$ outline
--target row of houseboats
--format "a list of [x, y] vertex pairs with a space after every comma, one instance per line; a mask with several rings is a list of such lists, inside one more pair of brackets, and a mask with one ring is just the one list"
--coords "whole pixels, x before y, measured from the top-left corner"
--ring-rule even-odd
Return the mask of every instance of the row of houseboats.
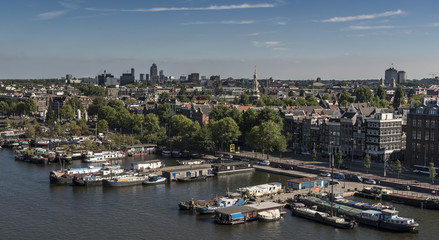
[[231, 225], [254, 220], [267, 221], [271, 221], [279, 219], [285, 212], [285, 208], [291, 208], [292, 215], [308, 219], [335, 227], [345, 229], [353, 229], [359, 224], [369, 226], [380, 229], [401, 232], [408, 232], [417, 233], [419, 225], [413, 218], [402, 217], [398, 216], [398, 211], [394, 210], [391, 206], [358, 202], [338, 197], [331, 201], [328, 198], [296, 195], [296, 198], [290, 200], [288, 204], [283, 204], [272, 202], [263, 202], [256, 203], [252, 197], [259, 196], [265, 196], [277, 193], [281, 191], [281, 187], [280, 183], [270, 183], [261, 185], [237, 189], [237, 193], [234, 195], [229, 194], [223, 197], [219, 197], [208, 200], [189, 200], [178, 203], [180, 210], [193, 210], [201, 214], [213, 214], [214, 220], [218, 223]]

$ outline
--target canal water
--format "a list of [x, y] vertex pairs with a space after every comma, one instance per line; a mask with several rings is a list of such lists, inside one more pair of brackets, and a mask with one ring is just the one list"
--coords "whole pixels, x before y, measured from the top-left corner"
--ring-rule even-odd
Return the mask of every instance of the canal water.
[[[258, 172], [210, 178], [206, 181], [187, 183], [170, 183], [152, 186], [138, 186], [118, 188], [59, 186], [49, 184], [49, 171], [60, 167], [56, 165], [37, 165], [14, 160], [12, 150], [0, 149], [0, 239], [210, 239], [363, 239], [435, 239], [439, 234], [437, 223], [439, 211], [429, 210], [394, 204], [401, 215], [414, 217], [421, 225], [419, 234], [387, 232], [361, 226], [353, 230], [342, 230], [295, 217], [289, 212], [278, 222], [253, 222], [232, 226], [215, 224], [209, 216], [203, 216], [178, 210], [177, 202], [192, 199], [206, 199], [218, 196], [241, 187], [278, 181], [285, 184], [288, 177], [273, 174]], [[139, 162], [148, 159], [160, 158], [168, 165], [176, 165], [175, 159], [152, 155], [145, 158], [134, 158], [123, 160], [122, 164], [127, 168], [133, 160]], [[74, 161], [73, 167], [86, 166], [79, 161]]]

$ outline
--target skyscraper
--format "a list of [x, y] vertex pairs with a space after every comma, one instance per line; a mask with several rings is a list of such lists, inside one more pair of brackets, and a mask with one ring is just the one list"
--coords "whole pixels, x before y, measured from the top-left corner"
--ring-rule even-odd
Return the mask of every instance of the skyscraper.
[[150, 79], [153, 81], [157, 82], [158, 80], [158, 71], [157, 66], [154, 62], [150, 68]]
[[398, 79], [398, 74], [397, 70], [392, 67], [388, 69], [385, 72], [385, 80], [384, 80], [386, 85], [391, 85], [393, 82], [393, 80], [397, 81]]

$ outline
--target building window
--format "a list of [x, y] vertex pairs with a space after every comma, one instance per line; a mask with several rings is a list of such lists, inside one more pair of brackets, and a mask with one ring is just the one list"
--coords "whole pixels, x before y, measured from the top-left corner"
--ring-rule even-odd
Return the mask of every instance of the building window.
[[430, 140], [433, 141], [435, 140], [434, 131], [431, 131], [430, 134]]
[[432, 115], [436, 114], [436, 110], [437, 109], [433, 108], [431, 110], [430, 108], [429, 114]]
[[426, 120], [426, 128], [430, 128], [430, 120]]
[[420, 140], [421, 140], [421, 131], [418, 131], [417, 134], [417, 139]]
[[418, 121], [418, 127], [422, 127], [422, 120], [420, 118]]
[[429, 135], [427, 131], [425, 134], [425, 140], [428, 141], [429, 139]]
[[431, 120], [431, 121], [430, 125], [432, 129], [433, 128], [434, 130], [435, 126], [435, 120]]
[[416, 122], [416, 118], [415, 120], [414, 118], [412, 123], [413, 127], [417, 127]]

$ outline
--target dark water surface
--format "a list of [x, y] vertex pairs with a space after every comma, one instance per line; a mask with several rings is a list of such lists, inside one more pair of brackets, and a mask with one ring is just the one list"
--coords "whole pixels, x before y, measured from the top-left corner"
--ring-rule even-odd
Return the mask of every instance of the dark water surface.
[[[55, 165], [36, 165], [14, 160], [12, 151], [3, 148], [0, 152], [0, 239], [369, 239], [437, 239], [439, 232], [439, 211], [421, 209], [400, 205], [393, 205], [400, 211], [400, 215], [413, 217], [421, 224], [419, 234], [385, 232], [361, 226], [354, 230], [343, 230], [291, 216], [290, 211], [278, 222], [254, 222], [232, 226], [216, 225], [209, 216], [202, 216], [178, 210], [177, 202], [192, 199], [208, 199], [225, 193], [228, 189], [232, 191], [239, 187], [278, 181], [286, 183], [287, 177], [274, 174], [258, 172], [212, 178], [206, 181], [189, 183], [173, 183], [151, 186], [137, 186], [118, 188], [58, 186], [49, 184], [49, 171], [60, 166]], [[145, 159], [137, 158], [123, 160], [122, 165], [128, 167], [132, 161], [141, 161]], [[176, 165], [175, 159], [164, 159], [167, 165]], [[81, 165], [80, 161], [74, 161], [73, 168]], [[149, 160], [162, 156], [148, 156]]]

